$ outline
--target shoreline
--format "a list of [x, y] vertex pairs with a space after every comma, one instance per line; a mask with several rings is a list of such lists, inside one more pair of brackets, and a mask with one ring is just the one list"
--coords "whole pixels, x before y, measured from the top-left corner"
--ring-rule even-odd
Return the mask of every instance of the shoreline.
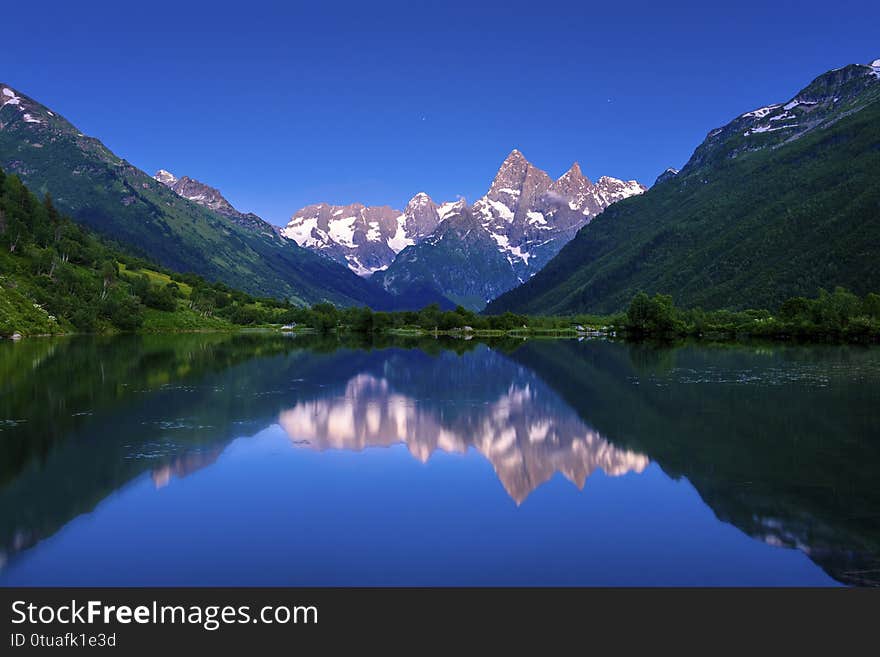
[[340, 338], [370, 336], [392, 338], [447, 338], [465, 341], [487, 339], [508, 338], [526, 340], [530, 339], [594, 341], [599, 340], [631, 344], [670, 346], [687, 342], [691, 343], [720, 345], [775, 344], [806, 345], [873, 346], [880, 344], [880, 338], [850, 339], [843, 337], [826, 336], [821, 338], [801, 337], [786, 335], [737, 334], [732, 336], [722, 333], [667, 335], [641, 334], [637, 336], [627, 336], [625, 331], [593, 329], [582, 331], [571, 329], [515, 329], [507, 330], [493, 329], [464, 331], [460, 329], [435, 330], [425, 329], [389, 329], [373, 332], [355, 331], [345, 328], [321, 332], [311, 327], [302, 327], [286, 330], [277, 325], [194, 329], [97, 332], [93, 333], [75, 332], [23, 335], [16, 338], [9, 336], [0, 336], [0, 342], [19, 342], [23, 340], [37, 338], [108, 337], [141, 335], [244, 334], [258, 334], [284, 336], [310, 335], [334, 335]]

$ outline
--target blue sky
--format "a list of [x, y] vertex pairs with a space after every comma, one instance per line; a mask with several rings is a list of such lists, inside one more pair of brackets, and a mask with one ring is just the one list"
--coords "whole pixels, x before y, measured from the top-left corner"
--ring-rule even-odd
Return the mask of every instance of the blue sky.
[[125, 2], [8, 2], [3, 10], [4, 67], [0, 79], [56, 110], [149, 174], [161, 167], [216, 185], [237, 207], [281, 224], [300, 206], [313, 202], [388, 204], [399, 207], [421, 189], [438, 201], [483, 195], [503, 157], [514, 148], [556, 177], [576, 159], [590, 178], [608, 175], [650, 183], [667, 166], [681, 166], [709, 130], [756, 106], [787, 99], [823, 71], [853, 62], [865, 63], [880, 56], [880, 7], [874, 1], [693, 3], [585, 2], [276, 3]]

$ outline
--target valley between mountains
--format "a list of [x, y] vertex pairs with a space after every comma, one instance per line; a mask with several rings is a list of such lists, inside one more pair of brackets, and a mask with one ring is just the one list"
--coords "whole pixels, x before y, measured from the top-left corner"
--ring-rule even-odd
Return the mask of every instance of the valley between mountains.
[[[861, 295], [880, 289], [880, 175], [880, 59], [866, 65], [854, 64], [823, 73], [787, 101], [771, 103], [735, 116], [728, 124], [711, 130], [682, 168], [663, 171], [650, 189], [637, 181], [603, 176], [592, 182], [576, 162], [557, 179], [532, 163], [516, 148], [506, 156], [484, 195], [471, 203], [463, 198], [434, 200], [424, 192], [416, 193], [404, 208], [318, 202], [295, 211], [286, 225], [278, 226], [232, 205], [219, 190], [201, 181], [162, 170], [150, 176], [81, 131], [57, 113], [9, 84], [0, 85], [0, 167], [38, 196], [50, 195], [54, 208], [119, 247], [169, 270], [190, 273], [260, 297], [279, 299], [298, 307], [324, 302], [339, 306], [368, 306], [375, 310], [414, 310], [435, 303], [444, 309], [531, 314], [613, 313], [624, 309], [637, 292], [672, 294], [680, 306], [713, 309], [774, 308], [791, 296], [815, 296], [820, 290], [843, 286]], [[12, 254], [15, 236], [2, 236]]]

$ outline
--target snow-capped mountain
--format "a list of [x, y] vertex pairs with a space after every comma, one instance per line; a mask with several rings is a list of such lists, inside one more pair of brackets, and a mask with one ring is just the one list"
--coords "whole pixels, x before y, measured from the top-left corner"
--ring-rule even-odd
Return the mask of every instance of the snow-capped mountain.
[[817, 129], [826, 128], [860, 108], [867, 98], [874, 98], [880, 78], [880, 58], [865, 65], [849, 65], [822, 74], [787, 102], [770, 104], [745, 112], [726, 125], [712, 130], [682, 170], [683, 175], [724, 160], [734, 159], [743, 154], [767, 148], [774, 148], [799, 139]]
[[880, 123], [880, 59], [867, 64], [852, 64], [820, 74], [792, 97], [737, 113], [728, 124], [712, 129], [679, 172], [665, 171], [649, 193], [605, 210], [599, 220], [578, 235], [543, 271], [520, 287], [491, 302], [489, 313], [570, 314], [582, 312], [608, 313], [625, 307], [636, 292], [672, 294], [681, 306], [714, 308], [778, 307], [785, 298], [815, 295], [819, 289], [839, 286], [864, 292], [878, 287], [880, 280], [875, 255], [880, 236], [878, 217], [878, 127]]
[[[626, 181], [604, 176], [594, 183], [583, 175], [577, 162], [556, 181], [532, 164], [515, 149], [503, 162], [486, 195], [469, 208], [463, 200], [436, 204], [424, 191], [415, 195], [402, 212], [386, 206], [372, 207], [361, 205], [337, 206], [326, 204], [310, 205], [296, 212], [282, 233], [302, 246], [326, 254], [364, 277], [388, 270], [406, 248], [426, 243], [428, 247], [435, 246], [446, 236], [467, 234], [444, 225], [447, 221], [475, 219], [482, 232], [479, 242], [488, 238], [507, 265], [507, 280], [473, 281], [453, 293], [451, 298], [471, 298], [472, 289], [485, 283], [486, 293], [501, 292], [533, 275], [584, 225], [611, 203], [644, 192], [646, 188], [634, 180]], [[382, 283], [390, 291], [392, 279], [409, 284], [418, 282], [412, 272], [386, 278]], [[415, 262], [416, 254], [410, 254], [401, 262]], [[487, 262], [498, 260], [494, 254]]]
[[263, 234], [274, 237], [283, 241], [280, 229], [252, 213], [243, 213], [238, 210], [223, 196], [219, 190], [187, 176], [178, 177], [164, 169], [160, 169], [154, 174], [153, 178], [171, 189], [181, 197], [214, 211], [228, 218], [242, 226]]
[[420, 192], [411, 199], [403, 211], [396, 210], [388, 206], [365, 206], [361, 204], [338, 206], [324, 203], [307, 206], [296, 212], [281, 233], [302, 246], [322, 253], [347, 266], [358, 275], [366, 276], [387, 268], [401, 250], [419, 242], [434, 231], [441, 219], [441, 212], [446, 216], [452, 204], [437, 206], [426, 193]]
[[509, 262], [518, 280], [526, 280], [544, 266], [579, 229], [613, 202], [644, 192], [646, 188], [635, 181], [624, 181], [604, 176], [595, 184], [584, 176], [577, 161], [555, 182], [547, 173], [535, 167], [517, 150], [513, 150], [502, 164], [487, 194], [475, 203], [472, 210]]
[[538, 271], [586, 224], [609, 205], [624, 198], [642, 193], [647, 189], [637, 182], [604, 177], [594, 183], [584, 176], [577, 162], [555, 181], [545, 172], [531, 164], [517, 149], [504, 160], [487, 193], [468, 209], [463, 203], [450, 209], [434, 232], [421, 242], [401, 251], [386, 271], [376, 274], [375, 279], [387, 290], [397, 294], [411, 286], [428, 284], [448, 298], [467, 307], [480, 308], [493, 298], [530, 278]]
[[178, 180], [176, 176], [164, 169], [160, 169], [153, 175], [154, 179], [163, 184], [167, 186], [172, 188]]

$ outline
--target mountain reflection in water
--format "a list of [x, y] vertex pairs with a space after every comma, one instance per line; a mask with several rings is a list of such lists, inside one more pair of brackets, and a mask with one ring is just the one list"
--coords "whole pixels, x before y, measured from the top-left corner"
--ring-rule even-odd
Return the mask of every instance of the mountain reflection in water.
[[439, 408], [423, 408], [416, 399], [392, 391], [388, 380], [361, 373], [348, 381], [342, 397], [305, 401], [280, 414], [279, 423], [294, 444], [320, 450], [333, 449], [360, 450], [403, 443], [414, 457], [425, 463], [435, 450], [462, 454], [472, 447], [490, 461], [508, 494], [519, 504], [536, 488], [559, 471], [581, 490], [590, 475], [598, 468], [612, 476], [644, 471], [650, 461], [644, 455], [616, 448], [585, 424], [550, 391], [533, 383], [514, 383], [495, 400], [470, 406], [470, 412], [449, 417]]
[[[464, 584], [492, 572], [491, 583], [691, 582], [692, 564], [663, 561], [665, 539], [682, 547], [723, 540], [708, 533], [727, 523], [764, 546], [760, 558], [725, 534], [724, 545], [751, 570], [753, 582], [816, 583], [804, 574], [774, 580], [779, 555], [797, 549], [838, 582], [865, 586], [880, 583], [880, 443], [880, 352], [877, 348], [770, 346], [657, 346], [610, 343], [427, 340], [357, 344], [326, 338], [220, 334], [31, 340], [0, 345], [0, 583], [77, 582], [69, 546], [64, 541], [92, 540], [77, 518], [112, 531], [112, 505], [121, 505], [123, 518], [147, 504], [159, 504], [148, 522], [173, 547], [175, 514], [183, 523], [212, 518], [200, 531], [222, 530], [210, 548], [231, 560], [199, 582], [273, 581], [271, 566], [235, 561], [234, 533], [246, 529], [257, 546], [293, 544], [302, 531], [336, 550], [338, 541], [383, 539], [381, 534], [334, 536], [329, 519], [348, 506], [385, 527], [398, 513], [369, 497], [381, 472], [383, 489], [397, 486], [418, 498], [406, 466], [394, 456], [404, 447], [419, 462], [433, 464], [429, 509], [436, 509], [438, 495], [462, 489], [461, 505], [447, 511], [461, 527], [492, 528], [481, 540], [508, 555], [513, 569], [473, 554], [473, 571], [458, 571]], [[620, 483], [605, 515], [591, 516], [590, 535], [611, 535], [622, 527], [633, 534], [613, 548], [638, 560], [641, 580], [607, 554], [604, 562], [568, 561], [568, 570], [549, 579], [540, 569], [529, 572], [531, 555], [514, 567], [515, 540], [539, 540], [549, 526], [580, 527], [582, 513], [603, 495], [608, 477]], [[458, 541], [446, 519], [403, 514], [385, 531], [430, 533], [442, 564], [444, 541]], [[355, 491], [310, 499], [308, 518], [302, 508], [284, 506], [283, 496], [307, 485], [309, 494], [333, 485], [333, 468], [342, 463]], [[710, 510], [713, 520], [701, 530], [694, 518], [672, 516], [672, 500]], [[489, 463], [502, 487], [477, 488], [470, 463]], [[643, 494], [661, 496], [666, 505], [646, 516], [625, 504]], [[260, 486], [282, 464], [297, 469], [300, 479], [276, 480], [271, 497]], [[216, 509], [214, 498], [228, 488], [255, 499]], [[290, 518], [290, 534], [276, 535], [277, 526], [254, 523], [273, 514]], [[184, 552], [166, 554], [165, 570], [193, 568]], [[140, 548], [132, 543], [114, 552], [123, 573]], [[276, 432], [288, 455], [254, 451]], [[578, 555], [587, 544], [553, 545], [555, 560]], [[585, 493], [553, 485], [557, 472]], [[400, 561], [400, 583], [418, 583]], [[682, 536], [666, 536], [662, 522], [678, 526]], [[706, 572], [724, 573], [728, 563], [708, 563]], [[212, 493], [206, 488], [212, 472], [221, 479]], [[499, 493], [516, 515], [495, 506]], [[139, 483], [145, 481], [155, 502], [150, 502]], [[362, 581], [355, 569], [344, 582]], [[371, 562], [353, 562], [351, 568], [370, 568]], [[304, 483], [310, 471], [322, 479]], [[98, 547], [82, 544], [84, 556]]]

